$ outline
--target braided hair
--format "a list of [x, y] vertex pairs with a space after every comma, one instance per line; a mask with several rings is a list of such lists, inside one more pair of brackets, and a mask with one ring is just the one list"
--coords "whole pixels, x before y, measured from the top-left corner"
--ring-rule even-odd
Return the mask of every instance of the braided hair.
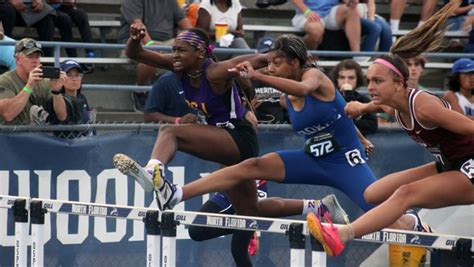
[[275, 39], [268, 51], [269, 52], [276, 52], [278, 56], [286, 57], [290, 61], [296, 58], [300, 63], [301, 68], [307, 68], [308, 59], [307, 54], [307, 49], [303, 41], [300, 37], [293, 35], [289, 34], [285, 34], [280, 36]]

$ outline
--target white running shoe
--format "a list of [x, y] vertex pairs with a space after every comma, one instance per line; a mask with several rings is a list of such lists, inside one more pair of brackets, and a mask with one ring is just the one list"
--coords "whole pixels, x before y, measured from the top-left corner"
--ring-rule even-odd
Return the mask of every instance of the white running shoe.
[[[153, 180], [154, 186], [156, 193], [156, 198], [159, 209], [163, 211], [168, 209], [172, 209], [177, 203], [174, 197], [176, 190], [176, 185], [171, 183], [165, 179], [165, 172], [163, 164], [156, 164], [154, 168], [153, 175]], [[163, 183], [161, 187], [158, 186]]]
[[326, 211], [322, 210], [325, 208], [329, 215], [333, 223], [338, 224], [349, 224], [349, 218], [347, 214], [343, 208], [340, 205], [335, 195], [334, 194], [330, 194], [321, 200], [323, 208], [321, 210], [322, 213], [320, 217], [324, 218], [324, 212]]
[[415, 220], [413, 231], [416, 231], [429, 233], [433, 233], [433, 229], [426, 223], [423, 222], [416, 211], [412, 209], [410, 209], [405, 212], [405, 215], [412, 216]]
[[134, 178], [142, 187], [146, 192], [153, 192], [154, 188], [152, 177], [152, 175], [142, 167], [134, 160], [124, 154], [116, 154], [113, 158], [113, 163], [116, 168], [122, 173], [126, 175]]

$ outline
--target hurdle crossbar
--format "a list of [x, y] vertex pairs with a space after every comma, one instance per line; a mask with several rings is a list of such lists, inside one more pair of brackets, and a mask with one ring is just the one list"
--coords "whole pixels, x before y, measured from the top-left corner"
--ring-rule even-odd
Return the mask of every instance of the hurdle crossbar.
[[[175, 256], [176, 228], [177, 224], [250, 231], [260, 231], [273, 233], [294, 235], [290, 238], [291, 255], [294, 265], [304, 265], [304, 246], [305, 236], [310, 236], [306, 222], [307, 221], [221, 214], [185, 211], [170, 210], [162, 212], [156, 209], [149, 208], [80, 202], [9, 196], [0, 195], [0, 208], [10, 208], [14, 209], [19, 200], [28, 203], [36, 203], [41, 202], [41, 207], [47, 212], [112, 218], [119, 219], [142, 220], [147, 224], [162, 228], [163, 234], [163, 249], [162, 266], [175, 266]], [[464, 252], [474, 253], [474, 237], [461, 236], [390, 229], [384, 229], [355, 239], [357, 241], [383, 243], [424, 247], [429, 249], [454, 250], [458, 247], [460, 241], [470, 245], [469, 249], [464, 245]], [[147, 238], [147, 257], [155, 260], [148, 265], [158, 265], [156, 254], [159, 247], [159, 240], [160, 230], [147, 228], [147, 235], [154, 235], [155, 239], [155, 244], [149, 245]], [[323, 259], [318, 255], [318, 266], [326, 266], [325, 254]], [[313, 265], [315, 253], [320, 253], [320, 246], [312, 246], [318, 248], [313, 250]], [[165, 220], [162, 218], [166, 218], [165, 228], [159, 223]]]

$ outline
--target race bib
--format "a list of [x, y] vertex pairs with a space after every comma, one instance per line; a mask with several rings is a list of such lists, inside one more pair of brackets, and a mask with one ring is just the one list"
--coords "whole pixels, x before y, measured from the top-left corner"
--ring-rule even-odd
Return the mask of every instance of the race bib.
[[340, 149], [340, 148], [335, 139], [333, 135], [329, 133], [325, 133], [318, 135], [306, 140], [304, 147], [304, 151], [309, 154], [313, 155], [315, 157], [320, 157], [331, 153], [336, 151]]
[[469, 160], [463, 163], [460, 169], [460, 171], [464, 174], [471, 180], [473, 180], [474, 178], [474, 161], [473, 159], [469, 159]]
[[366, 163], [362, 156], [360, 151], [358, 149], [354, 149], [345, 153], [345, 154], [347, 161], [351, 167], [353, 167], [359, 164], [363, 164]]

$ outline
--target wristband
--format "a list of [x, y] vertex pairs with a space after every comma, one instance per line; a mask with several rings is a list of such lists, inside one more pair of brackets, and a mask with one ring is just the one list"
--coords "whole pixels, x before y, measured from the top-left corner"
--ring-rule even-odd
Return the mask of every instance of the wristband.
[[310, 7], [309, 9], [308, 7], [303, 13], [304, 16], [306, 17], [311, 11]]
[[30, 96], [32, 93], [31, 89], [26, 86], [24, 86], [22, 90], [29, 94]]
[[152, 40], [148, 41], [145, 45], [145, 46], [149, 46], [153, 44], [154, 42], [155, 41]]
[[179, 124], [179, 123], [181, 119], [181, 117], [176, 117], [175, 120], [174, 124], [175, 122], [175, 124]]
[[62, 92], [58, 91], [51, 90], [51, 93], [54, 95], [60, 95], [61, 93]]

